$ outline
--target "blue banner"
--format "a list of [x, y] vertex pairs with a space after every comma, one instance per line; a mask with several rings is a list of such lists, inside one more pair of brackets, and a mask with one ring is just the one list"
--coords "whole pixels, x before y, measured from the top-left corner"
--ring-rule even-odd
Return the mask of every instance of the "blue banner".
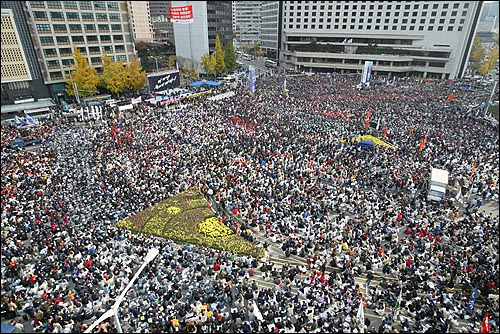
[[470, 312], [472, 311], [476, 298], [477, 294], [477, 287], [478, 289], [477, 283], [476, 285], [470, 299], [469, 303], [467, 307], [467, 311]]
[[373, 62], [371, 61], [365, 61], [365, 63], [364, 68], [361, 80], [361, 83], [365, 85], [369, 85], [370, 81], [371, 81]]
[[249, 66], [248, 82], [249, 84], [249, 90], [253, 95], [255, 92], [256, 84], [255, 69], [253, 66]]

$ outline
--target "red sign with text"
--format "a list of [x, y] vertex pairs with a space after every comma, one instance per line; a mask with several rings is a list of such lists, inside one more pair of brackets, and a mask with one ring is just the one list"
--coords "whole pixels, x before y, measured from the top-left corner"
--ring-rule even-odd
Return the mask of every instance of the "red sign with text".
[[170, 14], [171, 22], [176, 23], [192, 23], [193, 21], [193, 14], [192, 5], [186, 5], [188, 6], [170, 7]]

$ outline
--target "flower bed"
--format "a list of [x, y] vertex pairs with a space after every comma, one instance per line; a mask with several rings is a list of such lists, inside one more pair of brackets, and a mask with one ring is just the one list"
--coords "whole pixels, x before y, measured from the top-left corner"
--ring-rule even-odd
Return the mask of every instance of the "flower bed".
[[260, 258], [265, 254], [263, 249], [235, 234], [215, 217], [212, 211], [208, 208], [205, 200], [199, 192], [189, 190], [174, 197], [158, 203], [116, 224], [117, 227], [128, 229], [134, 233], [142, 233], [170, 239], [179, 243], [189, 243], [201, 246], [237, 253], [241, 255], [248, 255], [253, 257]]

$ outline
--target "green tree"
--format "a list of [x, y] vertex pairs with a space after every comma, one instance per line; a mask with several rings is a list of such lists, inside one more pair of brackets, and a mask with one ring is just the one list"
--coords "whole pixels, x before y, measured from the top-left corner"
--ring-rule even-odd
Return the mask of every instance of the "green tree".
[[224, 51], [224, 57], [225, 65], [227, 70], [233, 70], [237, 65], [237, 55], [232, 42], [229, 42], [227, 46]]
[[177, 57], [174, 55], [172, 55], [168, 57], [168, 68], [171, 69], [176, 69], [177, 65], [176, 66], [177, 61]]
[[127, 87], [135, 92], [143, 88], [147, 82], [147, 76], [145, 70], [141, 66], [139, 60], [135, 59], [130, 62], [131, 63], [126, 65], [125, 71], [127, 75], [128, 83]]
[[254, 55], [259, 57], [262, 56], [263, 52], [259, 45], [258, 46], [258, 42], [255, 40], [254, 40], [252, 49], [254, 54]]
[[206, 74], [211, 75], [213, 74], [215, 70], [216, 60], [215, 53], [210, 54], [206, 53], [207, 54], [202, 55], [201, 60], [201, 64]]
[[220, 74], [221, 73], [225, 72], [226, 67], [225, 64], [224, 57], [224, 53], [221, 44], [220, 38], [218, 34], [216, 36], [215, 54], [216, 60], [215, 71]]
[[119, 96], [124, 90], [128, 89], [129, 80], [127, 76], [127, 72], [121, 62], [116, 61], [112, 61], [108, 54], [101, 57], [103, 61], [103, 73], [101, 78], [102, 86], [111, 92]]
[[84, 97], [95, 95], [97, 86], [99, 85], [100, 80], [94, 67], [90, 67], [87, 59], [76, 46], [73, 49], [73, 57], [75, 61], [74, 63], [73, 70], [71, 70], [71, 76], [68, 72], [66, 75], [65, 90], [67, 94], [71, 96], [75, 96], [72, 80], [74, 82], [77, 88], [79, 96]]

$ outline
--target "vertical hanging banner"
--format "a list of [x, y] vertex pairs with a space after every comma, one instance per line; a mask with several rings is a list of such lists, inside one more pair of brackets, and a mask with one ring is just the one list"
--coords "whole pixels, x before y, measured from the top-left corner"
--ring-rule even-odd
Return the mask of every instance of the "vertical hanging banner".
[[371, 76], [373, 64], [373, 61], [365, 61], [365, 63], [361, 79], [361, 84], [368, 86], [370, 86], [369, 85], [371, 81]]
[[256, 84], [255, 69], [253, 66], [249, 66], [248, 78], [249, 90], [252, 94], [255, 94]]
[[170, 7], [170, 18], [172, 23], [180, 23], [184, 24], [193, 23], [194, 20], [193, 15], [192, 5], [186, 5], [188, 6]]

